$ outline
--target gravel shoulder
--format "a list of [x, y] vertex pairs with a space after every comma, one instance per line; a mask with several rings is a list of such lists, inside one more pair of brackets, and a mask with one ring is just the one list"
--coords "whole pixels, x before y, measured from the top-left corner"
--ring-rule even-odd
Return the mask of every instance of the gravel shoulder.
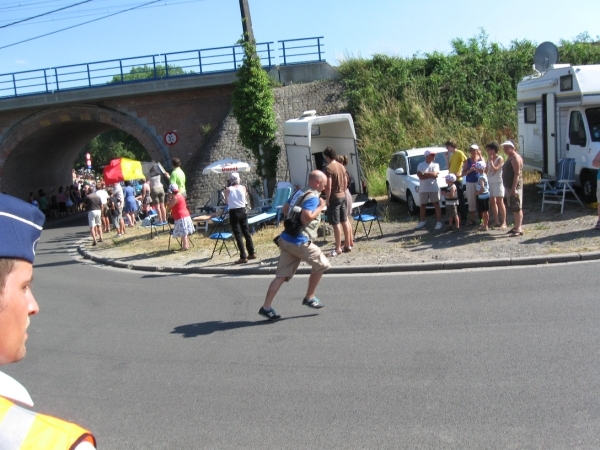
[[[546, 205], [545, 212], [541, 213], [541, 196], [533, 185], [526, 186], [524, 197], [524, 235], [519, 237], [509, 237], [505, 230], [476, 231], [476, 227], [464, 227], [460, 232], [434, 231], [435, 219], [434, 214], [428, 214], [426, 228], [419, 230], [414, 230], [418, 218], [409, 216], [405, 205], [401, 203], [388, 203], [386, 199], [378, 199], [382, 217], [382, 238], [375, 222], [369, 240], [365, 239], [360, 223], [355, 248], [350, 252], [330, 259], [332, 266], [373, 266], [451, 261], [490, 260], [502, 258], [526, 257], [600, 251], [600, 230], [594, 229], [597, 218], [597, 210], [590, 205], [583, 207], [576, 203], [566, 204], [564, 213], [560, 215], [560, 206]], [[161, 267], [231, 267], [236, 259], [234, 244], [230, 242], [231, 258], [225, 250], [210, 259], [214, 241], [210, 241], [205, 235], [198, 234], [193, 238], [196, 246], [186, 252], [180, 251], [176, 243], [167, 251], [168, 237], [166, 233], [150, 240], [149, 231], [138, 227], [129, 231], [125, 238], [114, 238], [113, 234], [96, 247], [91, 247], [89, 241], [85, 240], [86, 250], [96, 257], [117, 260], [125, 263]], [[276, 266], [279, 252], [271, 240], [278, 232], [272, 225], [260, 231], [255, 243], [258, 259], [245, 264], [243, 268]], [[315, 242], [328, 254], [333, 248], [333, 235]]]

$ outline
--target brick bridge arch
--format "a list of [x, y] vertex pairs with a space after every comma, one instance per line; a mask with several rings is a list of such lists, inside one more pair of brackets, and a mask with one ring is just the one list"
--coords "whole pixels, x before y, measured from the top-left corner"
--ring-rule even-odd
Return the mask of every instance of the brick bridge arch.
[[94, 105], [60, 107], [43, 110], [27, 117], [17, 123], [5, 134], [0, 146], [0, 191], [25, 199], [30, 191], [36, 191], [41, 187], [67, 185], [71, 183], [71, 171], [75, 158], [84, 146], [99, 134], [112, 129], [121, 129], [136, 138], [154, 160], [164, 161], [169, 159], [169, 154], [163, 143], [147, 125], [133, 117], [117, 110]]

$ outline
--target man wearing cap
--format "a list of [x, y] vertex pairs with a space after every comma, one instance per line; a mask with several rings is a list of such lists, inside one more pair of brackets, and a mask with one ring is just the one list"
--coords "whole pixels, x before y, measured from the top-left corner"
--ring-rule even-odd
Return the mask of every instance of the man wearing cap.
[[[240, 253], [240, 259], [234, 262], [237, 264], [243, 264], [247, 263], [249, 259], [257, 259], [252, 238], [248, 224], [248, 218], [246, 210], [246, 200], [247, 192], [246, 187], [240, 184], [240, 177], [238, 173], [234, 172], [229, 175], [228, 186], [224, 192], [225, 200], [228, 206], [230, 225]], [[242, 235], [245, 241], [245, 248]]]
[[447, 140], [445, 146], [448, 151], [446, 155], [448, 163], [449, 173], [455, 175], [456, 179], [454, 183], [457, 189], [458, 201], [458, 211], [462, 221], [467, 221], [467, 211], [465, 201], [463, 186], [462, 170], [464, 162], [467, 160], [467, 156], [461, 150], [457, 149], [457, 143], [453, 140]]
[[85, 187], [86, 194], [84, 202], [88, 216], [88, 221], [90, 229], [90, 233], [93, 241], [93, 246], [97, 246], [97, 241], [103, 242], [101, 226], [102, 224], [101, 218], [102, 202], [101, 198], [94, 190], [94, 188], [90, 186]]
[[423, 228], [426, 224], [425, 220], [426, 212], [426, 206], [430, 201], [433, 205], [436, 213], [437, 223], [434, 230], [438, 230], [442, 229], [440, 199], [440, 191], [437, 179], [440, 170], [438, 164], [434, 162], [436, 155], [435, 150], [425, 150], [425, 161], [421, 163], [417, 166], [417, 176], [420, 181], [419, 191], [420, 209], [420, 221], [414, 229]]
[[[39, 209], [11, 196], [0, 194], [0, 365], [16, 362], [24, 358], [26, 351], [27, 328], [31, 317], [39, 312], [39, 307], [31, 291], [35, 248], [41, 234], [44, 218]], [[90, 432], [74, 424], [49, 416], [36, 413], [22, 406], [34, 406], [31, 398], [25, 388], [10, 376], [0, 372], [0, 448], [4, 450], [31, 449], [61, 449], [90, 450], [95, 449], [96, 444], [95, 439]]]

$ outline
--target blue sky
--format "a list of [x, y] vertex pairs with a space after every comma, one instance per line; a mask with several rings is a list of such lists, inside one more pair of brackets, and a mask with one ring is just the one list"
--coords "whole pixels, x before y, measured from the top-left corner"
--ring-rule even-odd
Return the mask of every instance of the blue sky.
[[[483, 27], [492, 41], [508, 46], [513, 39], [527, 39], [535, 42], [571, 40], [584, 31], [593, 37], [600, 36], [600, 0], [581, 0], [574, 2], [559, 0], [532, 1], [516, 0], [489, 1], [451, 0], [374, 0], [368, 1], [346, 0], [249, 0], [255, 37], [260, 42], [309, 37], [324, 36], [325, 59], [335, 66], [347, 56], [369, 57], [375, 53], [403, 56], [436, 51], [449, 52], [451, 39], [475, 37]], [[162, 0], [156, 4], [28, 42], [0, 49], [0, 74], [65, 65], [171, 52], [233, 45], [241, 35], [239, 0]], [[82, 5], [62, 11], [68, 14], [64, 20], [56, 14], [0, 29], [0, 47], [136, 6], [152, 0], [89, 0]], [[78, 3], [85, 0], [0, 0], [0, 27], [15, 21]]]

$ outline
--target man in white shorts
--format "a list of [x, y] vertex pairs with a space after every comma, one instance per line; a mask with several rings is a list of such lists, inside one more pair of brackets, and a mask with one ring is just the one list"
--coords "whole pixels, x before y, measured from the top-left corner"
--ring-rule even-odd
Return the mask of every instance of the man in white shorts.
[[102, 242], [101, 214], [102, 206], [102, 201], [100, 196], [94, 192], [92, 187], [86, 185], [87, 192], [85, 199], [86, 212], [88, 210], [88, 220], [90, 229], [90, 233], [93, 240], [93, 246], [97, 245], [97, 241]]
[[443, 227], [441, 220], [440, 191], [437, 179], [440, 170], [438, 164], [434, 162], [436, 154], [432, 149], [425, 152], [425, 161], [421, 163], [417, 166], [417, 175], [420, 181], [419, 193], [420, 207], [420, 221], [414, 229], [423, 228], [426, 224], [425, 220], [426, 212], [426, 207], [428, 203], [432, 203], [435, 210], [437, 222], [434, 230], [439, 230]]

